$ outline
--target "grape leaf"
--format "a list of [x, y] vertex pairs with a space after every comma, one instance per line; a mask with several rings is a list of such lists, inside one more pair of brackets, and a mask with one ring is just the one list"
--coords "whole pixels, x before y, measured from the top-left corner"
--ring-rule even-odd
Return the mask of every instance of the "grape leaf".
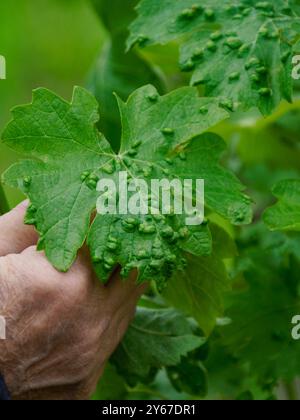
[[183, 358], [180, 364], [176, 366], [172, 366], [167, 368], [167, 373], [170, 380], [175, 389], [179, 392], [184, 392], [190, 395], [195, 395], [200, 398], [204, 398], [207, 394], [207, 373], [203, 366], [200, 362], [189, 360], [189, 358]]
[[99, 122], [99, 129], [109, 139], [115, 151], [119, 150], [120, 144], [120, 140], [122, 127], [120, 122], [118, 105], [113, 95], [114, 92], [124, 101], [133, 91], [147, 83], [153, 84], [160, 92], [164, 91], [161, 81], [149, 64], [139, 57], [136, 53], [132, 51], [126, 54], [124, 52], [125, 48], [124, 43], [124, 33], [108, 41], [103, 48], [103, 50], [96, 64], [91, 72], [87, 87], [94, 95], [102, 106], [102, 117]]
[[187, 258], [188, 262], [184, 277], [181, 273], [176, 274], [164, 292], [164, 296], [168, 303], [192, 317], [197, 321], [199, 326], [207, 336], [211, 333], [216, 323], [216, 318], [223, 316], [223, 296], [225, 292], [230, 290], [230, 282], [222, 259], [235, 256], [235, 248], [233, 244], [233, 240], [221, 229], [212, 225], [213, 240], [214, 238], [213, 254], [208, 257], [197, 257], [190, 256]]
[[140, 57], [136, 51], [131, 51], [125, 54], [125, 41], [128, 35], [127, 27], [134, 16], [134, 10], [137, 0], [94, 0], [94, 6], [109, 32], [109, 39], [104, 45], [98, 60], [92, 68], [88, 82], [88, 88], [94, 95], [102, 106], [101, 111], [101, 119], [99, 122], [99, 130], [108, 138], [115, 151], [119, 151], [121, 134], [121, 122], [120, 122], [118, 105], [113, 95], [115, 92], [122, 100], [126, 100], [131, 93], [138, 88], [146, 84], [153, 84], [160, 92], [164, 92], [163, 84], [151, 65], [147, 61]]
[[300, 232], [300, 180], [285, 180], [278, 183], [273, 189], [273, 193], [278, 200], [278, 203], [265, 211], [264, 217], [264, 221], [271, 230], [294, 231]]
[[254, 274], [258, 277], [258, 269], [252, 266], [247, 275], [250, 286], [249, 291], [234, 294], [231, 299], [231, 303], [227, 315], [232, 319], [232, 323], [224, 328], [223, 342], [229, 347], [231, 353], [242, 360], [250, 362], [252, 367], [255, 371], [256, 376], [260, 379], [264, 378], [277, 380], [282, 379], [292, 380], [300, 372], [299, 355], [300, 344], [292, 338], [291, 332], [292, 328], [292, 319], [300, 310], [300, 300], [289, 285], [288, 275], [290, 275], [288, 271], [280, 279], [280, 273], [274, 274], [274, 270], [261, 270], [260, 280], [249, 280], [250, 276]]
[[242, 274], [244, 281], [234, 285], [234, 292], [226, 296], [226, 315], [232, 322], [219, 329], [222, 345], [226, 346], [228, 352], [241, 364], [248, 364], [258, 383], [271, 386], [271, 391], [280, 379], [292, 380], [300, 371], [299, 356], [300, 342], [293, 339], [292, 334], [292, 318], [300, 312], [299, 277], [299, 260], [293, 244], [289, 247], [277, 249], [278, 239], [278, 232], [269, 232], [263, 223], [246, 229], [250, 231], [248, 237], [243, 238], [240, 242], [240, 257], [237, 261], [237, 271], [234, 276], [239, 279]]
[[207, 0], [200, 2], [193, 0], [162, 0], [155, 2], [151, 0], [141, 0], [137, 8], [138, 16], [131, 26], [131, 34], [128, 40], [128, 48], [137, 43], [141, 46], [156, 44], [163, 44], [175, 39], [181, 39], [181, 53], [180, 64], [183, 71], [193, 71], [192, 84], [203, 84], [207, 96], [220, 97], [221, 103], [231, 111], [240, 106], [244, 109], [258, 107], [263, 114], [270, 114], [282, 99], [291, 101], [292, 91], [292, 62], [293, 46], [299, 38], [299, 16], [291, 8], [288, 0], [259, 1], [255, 0], [222, 1], [216, 0]]
[[134, 9], [137, 3], [137, 0], [91, 0], [92, 3], [96, 11], [101, 18], [105, 26], [112, 36], [114, 36], [127, 30], [127, 28], [135, 16]]
[[[90, 227], [90, 218], [95, 208], [99, 194], [96, 190], [98, 179], [111, 179], [118, 185], [120, 172], [127, 172], [134, 181], [141, 178], [146, 180], [168, 178], [206, 178], [206, 205], [214, 209], [235, 224], [249, 223], [251, 219], [250, 199], [242, 193], [243, 187], [231, 173], [220, 166], [218, 162], [224, 147], [223, 141], [217, 136], [210, 134], [198, 135], [228, 116], [213, 99], [199, 98], [195, 88], [182, 88], [161, 98], [153, 86], [145, 86], [132, 94], [126, 104], [118, 99], [123, 129], [121, 148], [117, 155], [113, 152], [108, 142], [96, 128], [99, 117], [97, 100], [83, 88], [75, 88], [71, 105], [46, 89], [39, 89], [34, 92], [32, 104], [15, 108], [13, 112], [13, 120], [3, 133], [3, 140], [9, 147], [30, 156], [31, 160], [24, 160], [12, 166], [3, 176], [3, 180], [12, 186], [20, 188], [30, 198], [31, 204], [26, 215], [26, 223], [35, 225], [40, 234], [39, 249], [44, 249], [49, 260], [58, 270], [67, 271], [87, 237], [96, 271], [102, 281], [107, 281], [116, 264], [122, 264], [124, 277], [134, 268], [139, 268], [140, 281], [156, 278], [158, 283], [162, 283], [175, 271], [185, 266], [183, 251], [195, 229], [187, 229], [183, 217], [142, 215], [131, 217], [127, 215], [97, 215]], [[189, 245], [189, 251], [197, 255], [208, 255], [210, 235], [207, 225], [200, 225], [198, 229], [203, 238], [203, 248]], [[202, 115], [203, 106], [207, 111], [207, 116]]]
[[96, 390], [93, 396], [93, 400], [119, 400], [124, 399], [127, 395], [127, 391], [126, 384], [123, 378], [117, 373], [115, 368], [112, 364], [108, 363], [105, 368], [104, 372], [101, 377]]
[[183, 356], [204, 344], [205, 339], [195, 334], [193, 325], [183, 316], [172, 309], [165, 309], [155, 310], [143, 308], [138, 308], [135, 319], [129, 328], [123, 340], [112, 358], [112, 362], [123, 376], [132, 383], [137, 379], [147, 378], [153, 368], [159, 369], [165, 366], [173, 366], [178, 364]]
[[253, 367], [249, 367], [247, 360], [240, 359], [233, 355], [230, 349], [224, 345], [216, 333], [209, 341], [210, 351], [208, 360], [204, 364], [207, 371], [208, 379], [208, 400], [234, 400], [243, 395], [251, 393], [255, 400], [267, 400], [273, 397], [273, 387], [266, 383], [259, 383], [255, 374]]

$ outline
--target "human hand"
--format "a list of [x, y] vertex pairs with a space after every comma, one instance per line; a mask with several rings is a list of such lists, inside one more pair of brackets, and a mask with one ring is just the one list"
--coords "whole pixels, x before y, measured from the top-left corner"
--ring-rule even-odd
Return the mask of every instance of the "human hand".
[[145, 285], [136, 286], [136, 276], [133, 272], [128, 281], [122, 283], [118, 272], [114, 274], [107, 286], [102, 285], [94, 275], [86, 250], [81, 251], [76, 261], [68, 273], [59, 273], [51, 265], [42, 253], [36, 250], [37, 235], [33, 228], [22, 223], [27, 204], [25, 202], [8, 214], [0, 217], [0, 315], [5, 317], [7, 324], [7, 340], [0, 340], [0, 371], [4, 376], [8, 387], [13, 397], [17, 399], [87, 399], [92, 393], [103, 371], [106, 362], [122, 338], [135, 312], [136, 303], [145, 289]]

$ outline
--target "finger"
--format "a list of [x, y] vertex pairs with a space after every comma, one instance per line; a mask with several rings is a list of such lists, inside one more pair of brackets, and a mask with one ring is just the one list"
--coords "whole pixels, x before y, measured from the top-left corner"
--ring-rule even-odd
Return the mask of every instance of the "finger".
[[109, 294], [114, 302], [117, 306], [121, 305], [127, 302], [131, 298], [135, 300], [139, 299], [140, 296], [146, 291], [148, 287], [148, 283], [138, 284], [137, 282], [138, 274], [136, 270], [135, 270], [130, 273], [129, 278], [125, 280], [121, 278], [119, 270], [114, 274], [107, 287]]
[[10, 254], [16, 254], [21, 252], [28, 247], [37, 243], [38, 237], [37, 233], [32, 226], [28, 226], [24, 224], [24, 218], [26, 210], [28, 206], [28, 201], [24, 201], [18, 206], [10, 212], [0, 217], [0, 256], [4, 256]]

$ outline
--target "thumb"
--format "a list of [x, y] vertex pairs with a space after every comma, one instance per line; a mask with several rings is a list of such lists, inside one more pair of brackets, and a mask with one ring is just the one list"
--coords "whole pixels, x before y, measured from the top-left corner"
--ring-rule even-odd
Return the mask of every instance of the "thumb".
[[0, 217], [0, 256], [5, 256], [9, 254], [14, 254], [22, 252], [26, 248], [35, 244], [38, 240], [38, 236], [36, 232], [32, 226], [26, 226], [24, 223], [24, 218], [28, 205], [28, 201], [24, 201], [18, 206], [10, 212]]

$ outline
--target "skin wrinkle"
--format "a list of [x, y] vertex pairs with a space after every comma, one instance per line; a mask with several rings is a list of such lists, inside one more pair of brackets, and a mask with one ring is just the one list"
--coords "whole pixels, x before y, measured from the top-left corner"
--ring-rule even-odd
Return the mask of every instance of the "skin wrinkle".
[[27, 202], [7, 215], [0, 217], [0, 314], [5, 314], [8, 330], [8, 339], [0, 341], [0, 370], [4, 375], [9, 389], [14, 399], [50, 400], [79, 399], [87, 399], [94, 390], [108, 360], [112, 353], [118, 345], [134, 315], [138, 299], [145, 290], [146, 285], [135, 285], [137, 273], [133, 273], [125, 283], [120, 278], [120, 269], [116, 270], [108, 284], [104, 285], [97, 280], [90, 264], [88, 250], [83, 249], [68, 273], [60, 273], [53, 268], [42, 253], [38, 253], [35, 246], [37, 238], [33, 229], [22, 224]]
[[[135, 305], [137, 297], [135, 297], [133, 302], [129, 302], [125, 310], [123, 305], [120, 306], [118, 311], [114, 315], [114, 316], [104, 329], [102, 331], [103, 336], [102, 340], [106, 342], [110, 342], [105, 337], [106, 332], [108, 337], [113, 336], [114, 331], [117, 330], [115, 337], [118, 337], [118, 340], [122, 338], [127, 327], [130, 321], [134, 316], [135, 311], [132, 311], [132, 303]], [[99, 354], [100, 361], [102, 364], [106, 362], [106, 359], [102, 361], [102, 356], [100, 356], [103, 352], [102, 345], [101, 341], [99, 341], [100, 344], [97, 353]], [[104, 353], [111, 353], [115, 348], [110, 348]], [[91, 374], [94, 370], [94, 367], [91, 368]], [[125, 326], [122, 326], [122, 322], [124, 322]], [[127, 317], [128, 313], [130, 315], [131, 312], [131, 316]], [[85, 354], [81, 352], [82, 355], [85, 356]], [[85, 368], [87, 366], [81, 366]], [[60, 385], [59, 383], [54, 385]], [[98, 333], [99, 335], [99, 330]]]

